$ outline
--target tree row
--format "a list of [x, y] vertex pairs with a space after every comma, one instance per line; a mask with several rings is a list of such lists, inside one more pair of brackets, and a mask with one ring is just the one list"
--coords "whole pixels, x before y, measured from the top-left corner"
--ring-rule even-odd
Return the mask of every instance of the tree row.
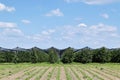
[[10, 50], [8, 51], [4, 50], [0, 50], [0, 63], [22, 63], [26, 62], [35, 63], [46, 62], [53, 63], [57, 63], [61, 62], [66, 63], [78, 62], [83, 63], [88, 63], [95, 62], [102, 63], [111, 62], [120, 63], [120, 50], [119, 48], [113, 49], [108, 49], [104, 47], [96, 49], [92, 49], [87, 47], [80, 49], [74, 49], [70, 47], [62, 50], [57, 49], [53, 47], [52, 47], [48, 49], [43, 49], [45, 50], [35, 47], [34, 48], [23, 50]]

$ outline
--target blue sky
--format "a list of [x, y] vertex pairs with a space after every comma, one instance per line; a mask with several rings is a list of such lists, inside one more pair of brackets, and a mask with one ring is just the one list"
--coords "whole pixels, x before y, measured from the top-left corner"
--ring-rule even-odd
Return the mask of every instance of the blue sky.
[[36, 46], [42, 48], [48, 48], [52, 46], [56, 47], [57, 48], [65, 48], [70, 46], [76, 48], [80, 48], [88, 46], [92, 48], [98, 48], [104, 46], [110, 48], [120, 47], [120, 0], [0, 0], [0, 46], [3, 47], [9, 48], [13, 48], [17, 46], [25, 48], [30, 48]]

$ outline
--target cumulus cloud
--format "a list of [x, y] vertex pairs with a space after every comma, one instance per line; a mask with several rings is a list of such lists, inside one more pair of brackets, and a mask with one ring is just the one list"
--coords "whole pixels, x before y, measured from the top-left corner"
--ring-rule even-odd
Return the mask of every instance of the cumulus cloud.
[[[117, 30], [117, 27], [103, 24], [102, 23], [95, 25], [89, 25], [81, 23], [79, 25], [73, 26], [64, 26], [63, 29], [64, 30], [61, 34], [61, 39], [62, 37], [63, 41], [65, 41], [69, 43], [71, 43], [71, 45], [78, 45], [78, 44], [83, 46], [98, 47], [105, 46], [107, 45], [108, 47], [108, 43], [114, 45], [115, 47], [116, 43], [114, 42], [118, 42], [118, 41], [120, 38], [119, 34]], [[109, 47], [111, 46], [110, 44]]]
[[102, 16], [102, 17], [106, 19], [110, 18], [108, 17], [110, 16], [106, 13], [100, 15]]
[[17, 24], [12, 22], [0, 22], [0, 28], [13, 28], [17, 26]]
[[93, 5], [94, 5], [107, 4], [116, 2], [120, 2], [119, 0], [63, 0], [67, 2], [67, 3], [74, 2], [82, 2], [86, 4]]
[[58, 7], [57, 9], [53, 10], [51, 10], [48, 14], [47, 12], [46, 16], [64, 16], [64, 15], [60, 10]]
[[27, 24], [31, 23], [31, 21], [24, 19], [20, 21], [23, 22], [21, 23]]
[[14, 9], [16, 8], [7, 6], [4, 4], [0, 3], [0, 11], [4, 11], [11, 12], [16, 10]]
[[20, 29], [14, 28], [11, 29], [7, 28], [3, 30], [2, 35], [10, 37], [18, 37], [23, 36], [23, 33]]
[[41, 31], [39, 34], [37, 34], [29, 36], [29, 39], [35, 41], [35, 42], [44, 43], [47, 41], [47, 43], [56, 44], [55, 46], [59, 45], [63, 46], [61, 45], [72, 46], [82, 46], [99, 47], [108, 45], [108, 43], [110, 43], [116, 45], [115, 41], [117, 43], [120, 38], [119, 34], [117, 30], [117, 27], [108, 25], [101, 23], [94, 25], [88, 25], [84, 23], [81, 23], [77, 25], [68, 25], [62, 26], [58, 28], [50, 29]]
[[44, 35], [49, 35], [55, 32], [55, 30], [54, 29], [51, 29], [43, 31], [40, 33]]
[[29, 40], [30, 39], [37, 42], [44, 41], [49, 41], [50, 40], [53, 33], [55, 33], [55, 30], [53, 29], [47, 29], [49, 30], [44, 30], [40, 32], [42, 33], [31, 35], [29, 36]]
[[16, 23], [10, 22], [0, 22], [0, 27], [1, 33], [0, 31], [1, 38], [2, 36], [5, 37], [3, 36], [8, 37], [16, 37], [23, 36], [25, 34], [19, 29], [18, 28], [18, 27]]
[[87, 25], [83, 23], [78, 24], [79, 27], [87, 27]]

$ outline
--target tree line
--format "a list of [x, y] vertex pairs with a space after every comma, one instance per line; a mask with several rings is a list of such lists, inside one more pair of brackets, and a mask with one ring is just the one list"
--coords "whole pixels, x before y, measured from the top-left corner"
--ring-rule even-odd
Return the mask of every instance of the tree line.
[[60, 50], [53, 47], [52, 47], [48, 49], [42, 49], [35, 47], [34, 48], [22, 50], [0, 50], [0, 63], [25, 63], [23, 62], [39, 63], [44, 62], [57, 63], [61, 62], [66, 63], [78, 62], [81, 63], [89, 63], [93, 62], [102, 63], [111, 62], [120, 63], [120, 49], [118, 48], [110, 49], [103, 47], [96, 49], [92, 49], [88, 47], [87, 47], [80, 49], [76, 49], [69, 47], [65, 49]]

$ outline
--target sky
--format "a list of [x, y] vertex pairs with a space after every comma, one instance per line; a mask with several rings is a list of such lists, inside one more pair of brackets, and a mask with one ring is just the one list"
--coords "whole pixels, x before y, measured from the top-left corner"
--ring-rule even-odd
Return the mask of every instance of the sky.
[[0, 0], [0, 47], [10, 48], [19, 47], [26, 48], [30, 48], [36, 46], [45, 49], [53, 46], [60, 49], [70, 47], [78, 48], [82, 48], [88, 46], [92, 48], [106, 47], [109, 48], [119, 48], [120, 46], [120, 0]]

